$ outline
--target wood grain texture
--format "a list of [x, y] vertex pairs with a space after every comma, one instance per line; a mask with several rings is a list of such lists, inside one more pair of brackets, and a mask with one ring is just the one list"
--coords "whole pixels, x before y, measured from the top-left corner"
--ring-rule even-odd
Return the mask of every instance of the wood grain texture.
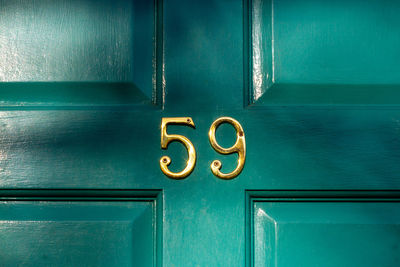
[[[209, 163], [216, 158], [222, 160], [226, 172], [233, 170], [236, 165], [235, 155], [221, 156], [210, 147], [206, 134], [213, 120], [220, 115], [229, 115], [240, 121], [246, 134], [247, 154], [246, 165], [241, 175], [234, 180], [244, 188], [298, 189], [399, 189], [400, 136], [399, 113], [397, 109], [319, 109], [277, 108], [266, 110], [251, 110], [232, 112], [191, 112], [192, 117], [196, 125], [196, 130], [175, 126], [168, 130], [173, 133], [185, 135], [191, 140], [200, 156], [192, 176], [208, 183], [215, 179], [209, 170]], [[166, 152], [161, 150], [159, 142], [160, 134], [158, 127], [162, 117], [174, 116], [178, 113], [106, 110], [100, 111], [85, 110], [77, 111], [1, 111], [0, 115], [2, 123], [0, 129], [2, 188], [40, 187], [89, 188], [161, 188], [172, 183], [162, 175], [158, 163], [162, 155], [170, 155], [172, 161], [171, 170], [181, 169], [187, 156], [183, 147], [174, 142]], [[217, 136], [234, 137], [232, 132], [227, 128], [220, 131]], [[231, 143], [221, 142], [228, 147]]]
[[[64, 194], [80, 192], [79, 201], [86, 202], [85, 198], [96, 198], [100, 206], [117, 199], [127, 190], [160, 190], [156, 222], [162, 221], [160, 248], [157, 253], [158, 267], [161, 259], [163, 266], [245, 266], [246, 230], [245, 190], [289, 190], [294, 194], [301, 190], [318, 190], [321, 197], [331, 196], [328, 190], [361, 191], [366, 199], [373, 199], [375, 190], [400, 190], [400, 109], [397, 104], [353, 105], [351, 94], [347, 105], [328, 105], [324, 94], [306, 85], [307, 95], [322, 105], [294, 105], [290, 107], [265, 103], [259, 107], [246, 107], [244, 86], [247, 73], [243, 73], [249, 54], [244, 48], [246, 29], [243, 24], [243, 14], [248, 15], [247, 0], [193, 1], [164, 0], [155, 2], [157, 11], [156, 56], [142, 58], [146, 63], [162, 70], [153, 81], [165, 105], [161, 109], [139, 108], [130, 104], [141, 96], [126, 94], [112, 86], [103, 91], [101, 87], [114, 82], [112, 76], [126, 78], [130, 72], [136, 77], [124, 82], [135, 85], [148, 100], [149, 96], [137, 80], [139, 76], [148, 81], [146, 67], [131, 65], [126, 73], [113, 41], [104, 36], [108, 48], [102, 50], [100, 40], [90, 50], [116, 54], [116, 59], [111, 59], [112, 66], [105, 66], [104, 58], [90, 58], [98, 69], [84, 72], [88, 78], [100, 75], [95, 81], [77, 80], [74, 71], [64, 73], [72, 83], [90, 83], [88, 91], [70, 90], [66, 81], [60, 82], [60, 94], [51, 94], [51, 87], [30, 95], [29, 87], [13, 88], [10, 81], [1, 83], [6, 94], [0, 95], [0, 101], [26, 103], [22, 105], [4, 105], [0, 107], [0, 194], [30, 202], [26, 189], [39, 190], [39, 196], [62, 199]], [[311, 20], [315, 11], [316, 29], [333, 30], [333, 38], [341, 35], [322, 20], [337, 21], [338, 12], [332, 12], [331, 20], [322, 1], [281, 1], [280, 6], [280, 36], [288, 38], [290, 33], [303, 42], [283, 42], [275, 49], [283, 49], [281, 77], [293, 80], [304, 77], [310, 80], [327, 77], [325, 71], [334, 70], [342, 82], [351, 81], [351, 73], [341, 69], [338, 62], [351, 52], [344, 49], [364, 42], [369, 38], [354, 39], [354, 45], [347, 34], [342, 47], [336, 46], [337, 38], [332, 39], [331, 51], [337, 52], [329, 68], [315, 74], [317, 61], [323, 59], [328, 65], [328, 56], [320, 46], [317, 53], [305, 59], [307, 50], [313, 44], [318, 47], [312, 27], [297, 29], [293, 25]], [[231, 172], [237, 164], [235, 155], [220, 155], [212, 149], [207, 136], [211, 123], [221, 116], [231, 116], [242, 124], [246, 139], [246, 161], [242, 174], [230, 181], [219, 180], [210, 171], [210, 163], [218, 158], [223, 164], [222, 172]], [[192, 117], [197, 129], [175, 125], [168, 128], [168, 133], [184, 135], [191, 140], [197, 151], [198, 160], [192, 174], [182, 181], [171, 180], [160, 171], [159, 160], [165, 154], [172, 159], [171, 171], [181, 170], [187, 159], [187, 153], [180, 143], [172, 142], [166, 151], [160, 148], [160, 129], [161, 117]], [[77, 5], [66, 10], [86, 10], [82, 5], [97, 5], [91, 14], [66, 14], [67, 24], [78, 25], [73, 20], [81, 20], [110, 12], [123, 21], [128, 12], [136, 12], [134, 0], [131, 10], [118, 11], [110, 1], [86, 1], [70, 1], [65, 5]], [[397, 99], [396, 82], [388, 84], [390, 96], [379, 95], [380, 85], [398, 75], [384, 72], [381, 78], [374, 76], [365, 81], [367, 91], [377, 99]], [[153, 31], [155, 21], [138, 28], [136, 21], [108, 33], [115, 38], [129, 30], [137, 30], [146, 36]], [[217, 142], [226, 148], [234, 145], [235, 131], [223, 124], [216, 132]], [[142, 47], [126, 48], [134, 63], [143, 50], [143, 55], [155, 47], [145, 42]], [[349, 10], [340, 26], [351, 24], [349, 16], [358, 10], [358, 0], [347, 2]], [[365, 71], [372, 66], [363, 66], [360, 55], [354, 54], [346, 64]], [[312, 8], [300, 14], [291, 8], [293, 4], [308, 3]], [[387, 53], [396, 58], [393, 46], [397, 36], [387, 37]], [[48, 5], [45, 10], [56, 14], [64, 2], [60, 0]], [[97, 196], [83, 189], [119, 191], [107, 196]], [[391, 23], [390, 3], [382, 1], [387, 7], [378, 7], [377, 11], [388, 11], [387, 23]], [[289, 90], [284, 96], [293, 103], [299, 103], [302, 94], [292, 96]], [[113, 27], [106, 14], [101, 24], [107, 33]], [[362, 72], [354, 71], [354, 86], [361, 85]], [[138, 38], [134, 34], [121, 37], [136, 46]], [[27, 54], [42, 50], [24, 45], [22, 50]], [[85, 57], [79, 57], [76, 64], [83, 69], [87, 66]], [[28, 229], [42, 229], [19, 218], [21, 223]], [[365, 25], [377, 30], [383, 27], [366, 20]], [[259, 63], [272, 64], [272, 57], [263, 57]], [[339, 85], [338, 96], [342, 97], [347, 88]], [[81, 37], [85, 28], [70, 32]], [[391, 60], [387, 60], [389, 69], [398, 70]], [[300, 71], [299, 60], [309, 64]], [[34, 1], [17, 1], [21, 7]], [[385, 37], [390, 34], [383, 31], [374, 35]], [[30, 85], [42, 86], [39, 81], [29, 81]], [[45, 19], [44, 14], [25, 12]], [[370, 59], [379, 63], [378, 56], [372, 54]], [[295, 57], [291, 67], [288, 54]], [[152, 7], [140, 14], [150, 12], [154, 18]], [[281, 18], [288, 11], [287, 23]], [[12, 25], [12, 19], [0, 25]], [[368, 48], [359, 50], [368, 56]], [[48, 29], [61, 35], [62, 30]], [[118, 0], [115, 6], [128, 3]], [[44, 75], [30, 72], [26, 76]], [[39, 7], [48, 1], [37, 1]], [[269, 1], [258, 1], [261, 7]], [[16, 5], [0, 0], [3, 5]], [[52, 200], [44, 199], [44, 207]], [[16, 39], [28, 38], [25, 33]], [[92, 214], [103, 215], [100, 209]], [[361, 18], [356, 16], [353, 20], [358, 23]], [[98, 26], [87, 22], [92, 29]], [[36, 101], [40, 105], [27, 105]], [[322, 31], [317, 37], [324, 38]], [[115, 67], [111, 72], [101, 73]], [[43, 237], [44, 242], [51, 238]]]
[[[3, 86], [10, 82], [23, 82], [27, 89], [32, 91], [41, 89], [34, 85], [30, 87], [30, 82], [88, 82], [132, 84], [125, 89], [137, 90], [151, 101], [155, 96], [155, 90], [153, 82], [155, 70], [155, 28], [157, 23], [155, 1], [135, 0], [137, 1], [123, 0], [112, 1], [108, 0], [96, 1], [91, 0], [77, 1], [23, 0], [13, 1], [1, 0], [0, 5], [0, 62], [0, 93], [4, 96]], [[68, 83], [80, 90], [86, 89], [78, 83]], [[48, 86], [59, 93], [64, 91], [56, 89], [53, 83], [49, 83]], [[33, 91], [32, 102], [38, 102]], [[45, 90], [50, 97], [49, 101], [51, 104], [51, 95]], [[69, 93], [64, 93], [67, 98]]]

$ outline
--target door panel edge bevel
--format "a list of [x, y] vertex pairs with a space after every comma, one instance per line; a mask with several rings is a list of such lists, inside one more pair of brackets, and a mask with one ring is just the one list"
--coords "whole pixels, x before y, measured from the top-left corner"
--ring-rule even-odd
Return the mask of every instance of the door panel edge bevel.
[[400, 190], [319, 190], [245, 190], [245, 219], [244, 223], [245, 229], [245, 266], [250, 267], [254, 267], [254, 213], [253, 206], [255, 202], [400, 202]]

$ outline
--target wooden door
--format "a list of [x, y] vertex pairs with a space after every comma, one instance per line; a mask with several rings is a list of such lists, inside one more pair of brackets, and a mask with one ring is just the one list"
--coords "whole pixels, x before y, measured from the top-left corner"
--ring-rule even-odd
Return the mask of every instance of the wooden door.
[[[400, 262], [400, 165], [400, 115], [399, 111], [400, 53], [399, 3], [395, 1], [249, 0], [243, 1], [111, 0], [24, 0], [14, 1], [0, 0], [0, 266], [399, 266]], [[210, 146], [208, 132], [213, 122], [224, 115], [236, 119], [243, 127], [246, 144], [246, 159], [243, 171], [235, 179], [223, 180], [212, 174], [210, 165], [216, 158], [222, 162], [221, 172], [230, 173], [237, 165], [237, 154], [221, 155]], [[190, 175], [180, 180], [168, 178], [160, 169], [160, 159], [167, 154], [171, 158], [170, 171], [178, 172], [185, 168], [188, 155], [186, 148], [180, 142], [171, 142], [165, 151], [160, 144], [162, 118], [190, 117], [195, 126], [168, 125], [167, 132], [187, 137], [196, 149], [196, 164]], [[228, 124], [222, 124], [216, 131], [217, 143], [226, 148], [234, 144], [238, 133]]]

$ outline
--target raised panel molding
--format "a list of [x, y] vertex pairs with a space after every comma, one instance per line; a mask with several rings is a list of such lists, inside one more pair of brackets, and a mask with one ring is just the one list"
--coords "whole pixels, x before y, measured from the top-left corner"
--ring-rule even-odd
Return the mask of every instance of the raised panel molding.
[[0, 108], [64, 108], [126, 106], [135, 108], [139, 106], [152, 106], [161, 107], [163, 103], [162, 82], [162, 49], [163, 43], [162, 0], [111, 0], [53, 1], [49, 0], [17, 1], [0, 0], [0, 23], [3, 29], [0, 33]]
[[30, 266], [78, 265], [93, 266], [161, 266], [162, 256], [162, 210], [161, 191], [115, 190], [0, 190], [0, 228], [2, 235], [0, 242], [2, 249], [0, 253], [1, 263], [7, 266], [15, 266], [19, 265]]
[[255, 107], [282, 105], [400, 105], [399, 51], [400, 41], [400, 20], [397, 15], [400, 10], [400, 3], [393, 1], [382, 1], [376, 0], [367, 2], [359, 0], [351, 1], [317, 1], [313, 0], [301, 1], [277, 0], [246, 0], [245, 5], [245, 82], [247, 98], [245, 105], [251, 105]]
[[399, 235], [400, 227], [400, 191], [246, 191], [246, 204], [247, 266], [339, 266], [398, 266], [400, 259]]

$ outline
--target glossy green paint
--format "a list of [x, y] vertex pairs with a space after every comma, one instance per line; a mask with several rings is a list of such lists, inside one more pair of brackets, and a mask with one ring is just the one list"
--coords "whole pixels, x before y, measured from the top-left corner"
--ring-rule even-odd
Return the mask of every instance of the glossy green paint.
[[2, 237], [0, 242], [2, 247], [1, 258], [3, 266], [149, 266], [161, 265], [162, 260], [161, 256], [162, 246], [162, 192], [153, 190], [51, 190], [2, 190], [0, 194], [1, 208], [1, 221], [0, 226]]
[[[100, 96], [107, 90], [107, 96], [114, 105], [113, 98], [120, 96], [117, 104], [135, 103], [143, 99], [123, 99], [135, 95], [145, 96], [149, 102], [155, 103], [160, 101], [155, 93], [155, 71], [153, 58], [156, 52], [153, 43], [157, 40], [156, 23], [158, 1], [131, 0], [85, 0], [81, 1], [73, 0], [20, 0], [16, 1], [0, 0], [0, 23], [1, 27], [0, 56], [2, 64], [0, 70], [2, 105], [76, 105], [80, 104], [95, 105], [110, 104], [105, 100], [99, 103], [93, 89], [97, 87], [100, 91]], [[26, 90], [31, 97], [27, 97]], [[88, 95], [92, 95], [93, 101]]]
[[[11, 35], [14, 31], [0, 32], [0, 49], [7, 52], [17, 43], [18, 52], [1, 56], [0, 110], [0, 193], [3, 197], [1, 222], [10, 228], [0, 233], [9, 237], [7, 244], [15, 248], [9, 255], [29, 254], [35, 233], [31, 229], [54, 230], [59, 241], [52, 244], [49, 235], [39, 239], [40, 247], [48, 251], [48, 263], [57, 258], [58, 265], [71, 266], [69, 258], [77, 250], [70, 239], [78, 228], [82, 250], [88, 253], [87, 261], [107, 256], [108, 265], [134, 264], [134, 254], [143, 258], [142, 265], [186, 266], [270, 266], [267, 258], [270, 250], [262, 250], [272, 241], [259, 235], [261, 229], [271, 229], [270, 222], [252, 211], [257, 208], [278, 221], [285, 209], [297, 211], [287, 215], [287, 231], [279, 232], [286, 240], [278, 250], [279, 266], [296, 266], [288, 255], [298, 247], [290, 241], [315, 234], [315, 242], [308, 240], [308, 248], [320, 251], [309, 263], [319, 264], [324, 256], [335, 252], [321, 248], [319, 233], [355, 233], [361, 239], [396, 244], [399, 222], [393, 214], [398, 212], [397, 204], [382, 201], [394, 190], [390, 198], [397, 198], [400, 187], [400, 118], [396, 88], [399, 78], [397, 60], [399, 19], [390, 14], [400, 6], [394, 1], [374, 2], [362, 8], [359, 1], [335, 2], [332, 7], [324, 1], [181, 1], [173, 0], [155, 1], [69, 1], [22, 0], [11, 3], [0, 1], [1, 25], [18, 26], [18, 36]], [[236, 155], [221, 156], [210, 147], [207, 134], [211, 123], [220, 116], [231, 116], [241, 123], [246, 134], [247, 155], [245, 169], [236, 179], [224, 181], [212, 175], [208, 165], [215, 159], [221, 159], [224, 173], [233, 170], [236, 163]], [[184, 166], [187, 155], [181, 143], [172, 143], [165, 152], [160, 147], [160, 128], [161, 117], [191, 116], [197, 128], [170, 126], [167, 132], [185, 135], [193, 142], [197, 152], [197, 165], [189, 177], [180, 181], [169, 179], [160, 172], [159, 159], [164, 154], [172, 158], [171, 170], [178, 171]], [[142, 210], [146, 215], [141, 222], [144, 231], [139, 233], [140, 239], [125, 239], [125, 248], [132, 246], [132, 258], [124, 256], [127, 250], [123, 249], [112, 255], [96, 254], [97, 245], [112, 249], [107, 240], [130, 237], [137, 224], [133, 222]], [[217, 132], [217, 141], [227, 147], [233, 144], [235, 132], [224, 124]], [[259, 65], [263, 76], [274, 66], [276, 81], [263, 81], [261, 89], [255, 86], [254, 74]], [[375, 257], [390, 266], [397, 266], [399, 262], [395, 248]], [[254, 49], [256, 34], [268, 43], [261, 46], [264, 57], [258, 57]], [[356, 255], [340, 256], [332, 262], [350, 264], [361, 259]], [[250, 192], [245, 190], [261, 190], [254, 196], [263, 200], [256, 206], [250, 205]], [[41, 42], [61, 50], [58, 54], [49, 48], [46, 62]], [[109, 231], [106, 225], [116, 225], [107, 239], [101, 239], [97, 233]], [[271, 203], [270, 196], [285, 189], [279, 201]], [[358, 229], [352, 224], [354, 217], [369, 227]], [[40, 71], [26, 70], [33, 57]], [[66, 32], [71, 40], [59, 44], [57, 40]], [[376, 24], [371, 18], [374, 12], [384, 14]], [[36, 254], [36, 265], [45, 265], [47, 261]], [[65, 232], [51, 225], [68, 223]], [[130, 225], [120, 229], [121, 218], [126, 218]], [[77, 217], [96, 225], [88, 229]], [[84, 235], [93, 235], [99, 242], [88, 242]], [[151, 242], [154, 249], [143, 252], [142, 242], [147, 247]], [[52, 245], [66, 252], [55, 255]], [[352, 32], [359, 27], [358, 38], [352, 38]], [[16, 228], [24, 220], [31, 222], [22, 228]], [[316, 234], [310, 230], [310, 222], [315, 222]], [[356, 251], [371, 252], [372, 245]], [[35, 6], [34, 11], [25, 11], [25, 5]], [[330, 210], [338, 216], [330, 217], [325, 212]], [[76, 46], [87, 41], [85, 50]], [[331, 247], [341, 249], [339, 240]], [[274, 39], [274, 50], [267, 44]], [[324, 206], [327, 197], [334, 201]], [[146, 195], [147, 190], [161, 190]], [[366, 65], [365, 53], [371, 57]], [[272, 24], [271, 13], [277, 16]], [[34, 222], [43, 217], [38, 226]], [[24, 41], [31, 40], [31, 47]]]
[[249, 248], [252, 266], [323, 266], [396, 266], [399, 261], [400, 249], [398, 245], [400, 199], [398, 194], [383, 192], [370, 192], [361, 194], [357, 192], [335, 192], [321, 193], [309, 191], [304, 191], [296, 196], [291, 192], [270, 192], [248, 191], [248, 200], [249, 222], [252, 226], [250, 236]]
[[259, 106], [270, 105], [344, 105], [399, 104], [400, 67], [397, 63], [400, 59], [398, 45], [400, 41], [400, 32], [398, 16], [400, 5], [395, 1], [385, 1], [375, 0], [366, 2], [357, 0], [350, 1], [288, 0], [251, 0], [247, 20], [250, 41], [247, 46], [251, 60], [248, 71], [250, 76], [249, 103]]
[[[399, 203], [392, 203], [350, 202], [320, 202], [314, 200], [313, 202], [291, 202], [255, 203], [254, 208], [254, 266], [291, 266], [295, 263], [300, 266], [397, 266], [399, 259], [400, 249], [398, 245], [399, 221]], [[382, 224], [382, 218], [385, 218], [385, 224]]]

